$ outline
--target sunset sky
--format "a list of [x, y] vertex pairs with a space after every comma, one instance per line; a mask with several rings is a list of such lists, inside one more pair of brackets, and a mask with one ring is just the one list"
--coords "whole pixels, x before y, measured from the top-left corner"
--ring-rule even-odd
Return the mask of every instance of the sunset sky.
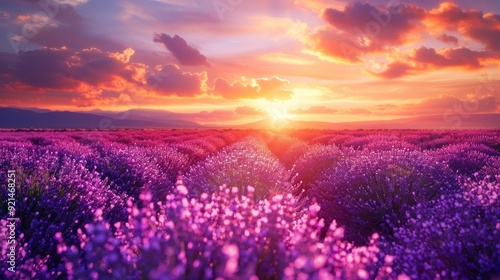
[[298, 120], [337, 121], [379, 120], [416, 116], [500, 112], [500, 2], [492, 0], [422, 1], [272, 0], [134, 0], [51, 0], [1, 0], [0, 9], [0, 106], [35, 107], [57, 110], [88, 111], [96, 109], [120, 111], [136, 108], [161, 109], [181, 113], [189, 113], [193, 120], [202, 123], [239, 124], [269, 117]]

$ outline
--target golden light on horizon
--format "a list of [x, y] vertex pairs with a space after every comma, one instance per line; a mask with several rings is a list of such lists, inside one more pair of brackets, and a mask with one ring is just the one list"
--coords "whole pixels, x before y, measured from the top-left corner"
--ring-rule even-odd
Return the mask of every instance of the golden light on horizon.
[[281, 108], [272, 108], [269, 112], [269, 114], [272, 120], [277, 121], [283, 121], [290, 120], [291, 116], [290, 115], [285, 107]]

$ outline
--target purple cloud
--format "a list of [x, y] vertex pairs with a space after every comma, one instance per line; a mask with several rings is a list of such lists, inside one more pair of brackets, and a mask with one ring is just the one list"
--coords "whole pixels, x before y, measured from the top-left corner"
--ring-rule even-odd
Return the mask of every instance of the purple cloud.
[[207, 58], [203, 55], [196, 49], [188, 45], [184, 39], [177, 35], [172, 37], [166, 34], [162, 33], [160, 34], [156, 34], [154, 38], [154, 42], [162, 43], [182, 65], [193, 66], [201, 66], [199, 65], [209, 66]]

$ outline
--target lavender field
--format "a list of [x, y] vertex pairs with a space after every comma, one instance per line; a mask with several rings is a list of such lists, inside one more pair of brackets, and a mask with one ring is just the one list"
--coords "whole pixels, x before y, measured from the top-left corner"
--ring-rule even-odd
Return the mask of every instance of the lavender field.
[[[267, 130], [128, 130], [106, 131], [63, 130], [59, 131], [4, 131], [0, 133], [1, 245], [0, 278], [7, 279], [406, 279], [498, 279], [500, 275], [500, 131], [427, 131], [405, 130], [350, 131], [306, 130], [275, 131]], [[15, 197], [15, 213], [7, 205]], [[14, 270], [11, 255], [11, 246], [15, 246]], [[10, 177], [15, 177], [15, 186], [8, 184]], [[13, 233], [16, 241], [8, 244]]]

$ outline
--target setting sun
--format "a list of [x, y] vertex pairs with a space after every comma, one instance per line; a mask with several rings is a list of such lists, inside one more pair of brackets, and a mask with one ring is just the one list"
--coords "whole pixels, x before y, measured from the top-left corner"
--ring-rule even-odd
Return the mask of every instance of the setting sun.
[[272, 119], [276, 121], [281, 121], [281, 122], [289, 120], [291, 118], [287, 111], [285, 107], [281, 107], [283, 108], [274, 108], [270, 109], [269, 114]]

